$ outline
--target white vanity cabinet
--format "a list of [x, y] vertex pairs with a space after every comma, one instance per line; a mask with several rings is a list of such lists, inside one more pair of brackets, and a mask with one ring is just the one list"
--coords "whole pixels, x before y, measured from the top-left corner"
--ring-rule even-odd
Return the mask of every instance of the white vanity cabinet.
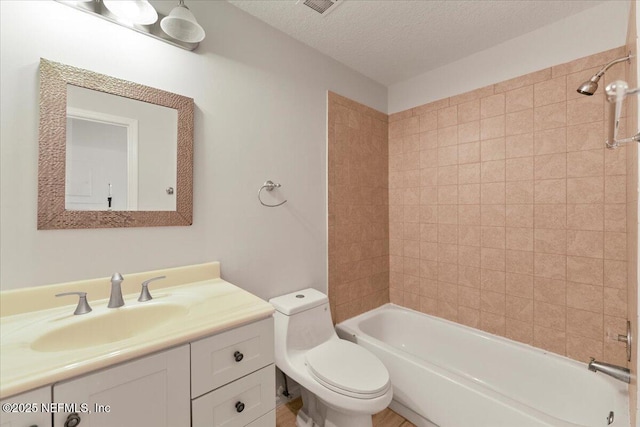
[[[80, 427], [173, 427], [190, 425], [190, 399], [189, 344], [181, 346], [128, 362], [74, 379], [54, 384], [53, 389], [53, 402], [79, 405], [75, 409], [81, 420]], [[66, 411], [53, 414], [54, 427], [64, 427], [69, 415], [75, 411]]]
[[0, 414], [0, 427], [218, 427], [275, 427], [275, 377], [273, 317], [264, 319], [237, 327], [212, 336], [67, 380], [4, 400], [1, 403], [15, 403], [17, 409], [32, 408], [32, 414], [4, 412]]
[[273, 317], [253, 323], [191, 343], [192, 427], [241, 427], [245, 426], [258, 427], [275, 427], [275, 375]]
[[51, 400], [51, 388], [47, 386], [5, 399], [0, 402], [2, 405], [2, 412], [0, 412], [0, 427], [51, 427], [52, 423], [52, 418], [50, 412], [42, 412], [43, 409], [42, 404], [48, 404]]
[[[95, 303], [92, 313], [80, 316], [72, 315], [72, 307], [51, 296], [59, 293], [92, 290], [92, 302], [108, 297], [107, 278], [57, 284], [53, 287], [40, 286], [2, 294], [0, 393], [5, 402], [20, 401], [44, 405], [35, 413], [27, 415], [0, 412], [0, 427], [180, 427], [233, 426], [274, 427], [275, 387], [273, 307], [266, 301], [220, 278], [220, 263], [201, 264], [129, 274], [121, 289], [125, 306], [113, 310], [106, 304]], [[138, 302], [140, 284], [154, 277], [168, 278], [154, 286], [152, 302]]]

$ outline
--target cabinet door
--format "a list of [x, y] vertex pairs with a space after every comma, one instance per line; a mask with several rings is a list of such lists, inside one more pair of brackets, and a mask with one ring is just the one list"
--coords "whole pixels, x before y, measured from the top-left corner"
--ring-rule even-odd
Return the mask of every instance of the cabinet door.
[[192, 427], [242, 427], [259, 418], [275, 408], [275, 365], [270, 365], [258, 371], [237, 380], [227, 385], [193, 400], [192, 405]]
[[47, 404], [51, 402], [51, 387], [44, 387], [32, 391], [11, 397], [4, 400], [0, 401], [3, 409], [0, 413], [0, 427], [22, 427], [26, 426], [30, 427], [34, 426], [39, 427], [51, 427], [52, 419], [50, 412], [42, 412], [44, 403], [47, 410]]
[[[189, 345], [183, 346], [162, 352], [54, 385], [53, 390], [53, 401], [59, 403], [76, 404], [75, 410], [81, 418], [81, 427], [173, 427], [190, 425], [190, 390]], [[66, 412], [54, 413], [54, 427], [63, 427], [68, 415], [74, 412], [73, 408], [65, 408]]]

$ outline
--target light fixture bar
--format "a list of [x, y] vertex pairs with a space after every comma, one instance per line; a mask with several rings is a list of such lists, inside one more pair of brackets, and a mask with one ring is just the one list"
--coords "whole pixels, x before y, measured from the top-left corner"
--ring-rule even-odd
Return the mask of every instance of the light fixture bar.
[[156, 39], [180, 48], [191, 51], [195, 50], [199, 45], [199, 43], [190, 43], [174, 39], [167, 35], [160, 27], [160, 22], [166, 15], [158, 13], [158, 19], [153, 25], [144, 25], [130, 24], [117, 19], [114, 15], [110, 13], [101, 0], [95, 0], [87, 2], [81, 1], [55, 0], [57, 2], [73, 8], [99, 17], [115, 24], [128, 28]]

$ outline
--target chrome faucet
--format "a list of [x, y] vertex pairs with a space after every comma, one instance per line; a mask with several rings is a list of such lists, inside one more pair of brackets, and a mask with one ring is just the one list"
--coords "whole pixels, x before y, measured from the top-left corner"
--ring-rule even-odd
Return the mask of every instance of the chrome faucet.
[[86, 298], [87, 294], [86, 292], [65, 292], [54, 295], [57, 297], [72, 295], [79, 295], [79, 300], [77, 306], [74, 312], [74, 315], [80, 315], [88, 313], [92, 311], [92, 309], [89, 305]]
[[149, 291], [148, 286], [150, 282], [166, 278], [166, 276], [159, 276], [147, 280], [143, 282], [142, 283], [141, 293], [138, 299], [139, 302], [145, 302], [150, 300], [153, 299]]
[[588, 365], [588, 369], [591, 371], [596, 372], [600, 371], [601, 372], [626, 383], [630, 383], [631, 377], [630, 370], [626, 368], [619, 366], [597, 361], [592, 357]]
[[110, 297], [108, 305], [108, 308], [117, 308], [123, 306], [124, 302], [122, 294], [121, 285], [124, 279], [122, 275], [116, 272], [112, 275], [111, 280], [111, 290]]

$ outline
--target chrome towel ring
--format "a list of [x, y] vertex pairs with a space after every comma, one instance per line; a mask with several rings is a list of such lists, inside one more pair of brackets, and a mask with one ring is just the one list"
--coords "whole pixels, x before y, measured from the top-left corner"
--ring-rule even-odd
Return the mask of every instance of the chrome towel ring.
[[272, 205], [264, 203], [261, 199], [261, 192], [264, 188], [265, 189], [270, 192], [271, 190], [272, 192], [274, 188], [278, 188], [281, 187], [281, 184], [272, 182], [271, 180], [267, 180], [260, 188], [258, 192], [258, 199], [263, 206], [268, 207], [277, 207], [282, 205], [288, 201], [286, 200], [278, 204]]

